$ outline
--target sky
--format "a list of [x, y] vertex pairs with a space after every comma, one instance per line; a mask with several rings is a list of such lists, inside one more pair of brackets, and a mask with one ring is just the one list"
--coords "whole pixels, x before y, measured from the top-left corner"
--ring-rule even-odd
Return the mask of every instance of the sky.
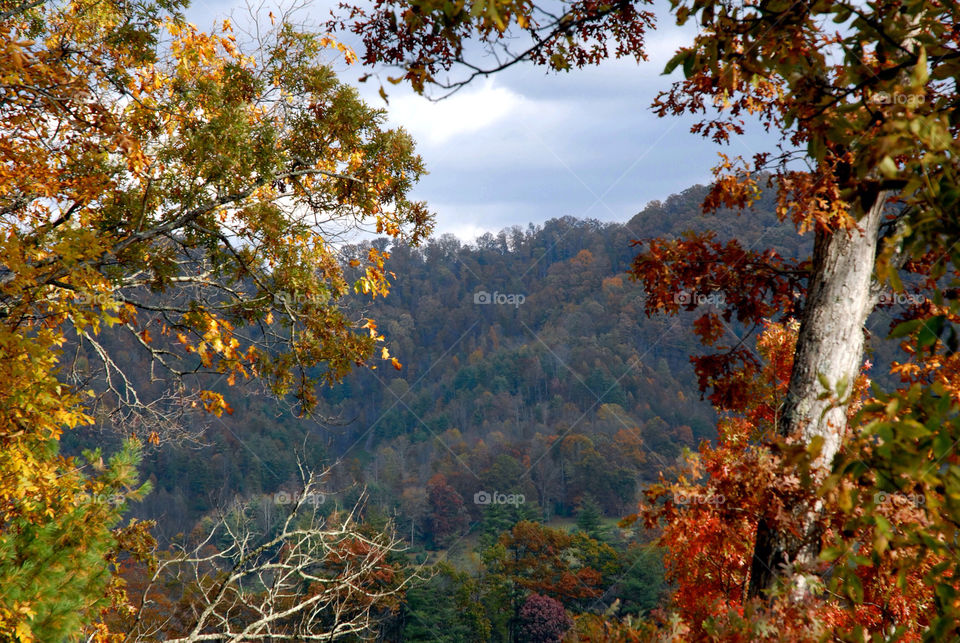
[[[655, 96], [681, 77], [679, 70], [669, 77], [661, 74], [665, 64], [680, 45], [692, 41], [693, 27], [677, 27], [661, 6], [657, 6], [658, 28], [647, 36], [648, 61], [639, 64], [631, 59], [612, 60], [596, 67], [558, 74], [524, 63], [503, 73], [477, 81], [446, 100], [432, 102], [403, 86], [386, 85], [390, 104], [383, 104], [377, 81], [355, 82], [364, 73], [377, 70], [384, 79], [392, 72], [337, 64], [343, 80], [357, 86], [367, 103], [387, 109], [390, 123], [410, 131], [430, 173], [415, 189], [412, 197], [426, 201], [437, 218], [436, 234], [451, 233], [468, 242], [484, 233], [569, 215], [606, 221], [626, 221], [652, 200], [661, 200], [694, 184], [708, 182], [719, 152], [747, 157], [773, 147], [773, 138], [754, 127], [727, 147], [717, 145], [689, 132], [694, 119], [671, 116], [659, 119], [649, 107]], [[244, 0], [200, 0], [187, 9], [187, 19], [204, 30], [231, 14], [238, 25], [249, 19]], [[305, 10], [316, 23], [325, 20], [333, 3], [328, 0], [315, 0]], [[259, 10], [265, 21], [268, 5]]]

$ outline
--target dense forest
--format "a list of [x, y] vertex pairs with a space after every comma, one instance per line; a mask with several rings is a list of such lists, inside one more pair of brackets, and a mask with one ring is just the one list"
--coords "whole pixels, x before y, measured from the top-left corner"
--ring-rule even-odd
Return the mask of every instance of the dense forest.
[[[799, 256], [801, 238], [776, 220], [768, 198], [747, 218], [730, 211], [704, 217], [699, 206], [707, 190], [700, 185], [647, 208], [624, 225], [560, 218], [525, 230], [516, 228], [465, 243], [451, 236], [428, 241], [421, 249], [372, 242], [391, 255], [385, 266], [397, 275], [390, 296], [374, 301], [365, 312], [379, 322], [390, 351], [403, 367], [359, 371], [321, 392], [320, 416], [328, 422], [302, 420], [255, 391], [226, 386], [219, 388], [234, 412], [214, 419], [199, 414], [191, 418], [206, 428], [194, 443], [152, 449], [142, 467], [154, 491], [134, 509], [136, 516], [158, 519], [166, 536], [188, 531], [201, 516], [239, 495], [273, 494], [298, 481], [296, 459], [299, 450], [315, 468], [338, 463], [330, 473], [330, 489], [353, 489], [347, 503], [364, 487], [371, 496], [370, 506], [398, 518], [405, 534], [416, 533], [433, 542], [425, 512], [427, 482], [439, 472], [469, 501], [477, 491], [522, 493], [540, 519], [571, 515], [587, 495], [611, 518], [632, 512], [641, 485], [652, 481], [684, 450], [716, 436], [714, 411], [699, 393], [688, 357], [699, 349], [688, 323], [643, 314], [643, 289], [626, 273], [635, 252], [630, 241], [711, 229], [728, 238], [744, 236], [782, 241], [781, 253]], [[73, 432], [63, 443], [73, 454], [110, 438], [109, 424]], [[473, 296], [484, 291], [524, 295], [522, 304], [476, 304]], [[149, 359], [142, 348], [130, 343], [118, 353], [136, 365]], [[471, 522], [481, 519], [481, 508], [469, 503]], [[365, 254], [365, 247], [347, 247], [345, 254]], [[729, 332], [747, 334], [734, 322]], [[556, 439], [567, 445], [552, 451]]]
[[[390, 0], [340, 4], [319, 24], [303, 4], [248, 7], [248, 25], [223, 18], [207, 33], [185, 20], [185, 0], [0, 0], [0, 640], [17, 642], [388, 641], [936, 641], [960, 639], [960, 273], [960, 93], [960, 15], [955, 4], [917, 0], [784, 2], [639, 1]], [[410, 132], [388, 121], [392, 87], [440, 101], [467, 87], [528, 65], [553, 73], [592, 68], [614, 57], [649, 62], [648, 36], [672, 20], [681, 39], [649, 106], [658, 118], [688, 117], [689, 132], [722, 147], [746, 137], [748, 118], [769, 136], [750, 158], [720, 153], [711, 179], [614, 223], [564, 216], [467, 240], [436, 232], [442, 216], [415, 196], [428, 169]], [[374, 108], [334, 70], [340, 63], [361, 66], [386, 108]]]
[[[717, 413], [700, 392], [688, 357], [702, 350], [690, 328], [695, 309], [673, 320], [644, 314], [644, 289], [627, 273], [636, 250], [631, 241], [713, 231], [721, 241], [737, 238], [748, 245], [762, 238], [784, 256], [801, 256], [810, 250], [788, 224], [777, 221], [771, 196], [761, 199], [747, 215], [728, 210], [705, 216], [700, 206], [709, 188], [699, 185], [649, 206], [624, 224], [564, 218], [484, 236], [467, 244], [448, 234], [416, 248], [381, 240], [344, 248], [345, 257], [362, 256], [372, 247], [390, 255], [385, 266], [398, 276], [388, 297], [376, 300], [365, 312], [381, 324], [390, 351], [403, 367], [358, 371], [321, 391], [319, 420], [301, 419], [263, 395], [236, 387], [218, 387], [233, 412], [214, 420], [196, 415], [203, 428], [191, 441], [147, 449], [141, 468], [153, 491], [130, 509], [132, 515], [157, 522], [156, 536], [173, 542], [241, 499], [252, 503], [265, 525], [279, 518], [301, 488], [297, 459], [327, 474], [315, 490], [319, 512], [327, 514], [363, 501], [362, 519], [378, 526], [390, 521], [406, 544], [406, 565], [429, 564], [424, 583], [413, 586], [393, 617], [382, 620], [380, 636], [386, 640], [508, 640], [516, 637], [525, 592], [511, 594], [505, 587], [517, 583], [546, 596], [558, 597], [571, 614], [613, 611], [619, 616], [645, 616], [665, 599], [661, 553], [650, 544], [654, 532], [615, 525], [639, 503], [642, 490], [673, 469], [682, 453], [716, 437]], [[522, 566], [557, 566], [570, 555], [598, 575], [588, 588], [566, 594]], [[121, 438], [107, 424], [76, 431], [63, 440], [70, 453]], [[516, 570], [506, 563], [540, 542], [557, 542], [557, 559], [526, 561]], [[872, 352], [874, 361], [888, 364], [896, 348], [878, 333]], [[876, 313], [870, 324], [880, 330], [888, 323], [895, 304]], [[150, 358], [131, 343], [117, 353], [135, 362]], [[750, 341], [748, 330], [733, 321], [729, 331], [734, 341]], [[700, 293], [700, 307], [716, 307], [710, 294]], [[489, 292], [490, 304], [475, 298]]]

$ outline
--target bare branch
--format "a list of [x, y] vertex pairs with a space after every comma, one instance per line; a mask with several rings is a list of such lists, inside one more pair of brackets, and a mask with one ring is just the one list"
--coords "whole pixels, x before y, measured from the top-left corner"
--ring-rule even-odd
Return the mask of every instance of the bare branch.
[[34, 0], [31, 2], [23, 3], [4, 12], [0, 12], [0, 21], [6, 20], [12, 17], [18, 16], [34, 8], [43, 4], [44, 0]]
[[[145, 641], [157, 636], [174, 643], [191, 643], [199, 641], [325, 641], [369, 636], [376, 622], [376, 612], [398, 598], [420, 570], [403, 577], [386, 558], [399, 550], [401, 541], [391, 532], [369, 535], [357, 522], [364, 501], [363, 497], [347, 512], [335, 512], [325, 519], [317, 510], [324, 497], [319, 490], [321, 476], [316, 476], [300, 463], [303, 490], [291, 499], [290, 512], [274, 529], [271, 537], [256, 532], [249, 517], [250, 504], [241, 504], [222, 514], [198, 544], [159, 564], [139, 598], [139, 607], [129, 627], [126, 642]], [[174, 585], [190, 597], [189, 613], [163, 618], [151, 612], [152, 596]], [[185, 630], [170, 631], [174, 622], [189, 623]]]

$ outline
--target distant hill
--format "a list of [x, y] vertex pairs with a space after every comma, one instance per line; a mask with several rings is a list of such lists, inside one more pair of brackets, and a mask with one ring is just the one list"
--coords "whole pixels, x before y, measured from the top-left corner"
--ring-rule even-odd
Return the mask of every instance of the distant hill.
[[[787, 258], [809, 253], [809, 240], [775, 218], [772, 199], [766, 195], [751, 212], [703, 216], [700, 206], [707, 188], [697, 185], [662, 202], [653, 202], [624, 224], [563, 217], [523, 229], [516, 226], [467, 244], [447, 234], [416, 248], [393, 246], [387, 268], [397, 274], [391, 294], [355, 312], [375, 319], [403, 369], [358, 370], [342, 384], [322, 391], [321, 412], [329, 422], [297, 420], [263, 397], [238, 388], [221, 388], [235, 411], [231, 417], [206, 418], [205, 445], [192, 448], [165, 446], [147, 455], [145, 470], [156, 490], [134, 510], [139, 516], [160, 518], [162, 536], [189, 529], [199, 516], [236, 495], [272, 494], [297, 480], [296, 451], [316, 468], [340, 460], [328, 482], [332, 501], [351, 502], [365, 486], [370, 495], [367, 509], [393, 517], [416, 537], [434, 538], [426, 487], [437, 474], [465, 500], [469, 520], [483, 520], [483, 506], [470, 502], [477, 493], [523, 494], [526, 510], [545, 517], [571, 515], [588, 498], [611, 517], [631, 511], [640, 485], [652, 480], [686, 448], [714, 436], [715, 414], [696, 389], [688, 355], [702, 350], [689, 331], [693, 313], [647, 318], [643, 311], [643, 292], [625, 273], [637, 251], [630, 241], [712, 229], [723, 239], [737, 238], [745, 248], [773, 247]], [[68, 450], [92, 441], [90, 434], [77, 433], [65, 443]], [[368, 245], [345, 248], [346, 255], [367, 253]], [[371, 243], [386, 249], [385, 239]]]

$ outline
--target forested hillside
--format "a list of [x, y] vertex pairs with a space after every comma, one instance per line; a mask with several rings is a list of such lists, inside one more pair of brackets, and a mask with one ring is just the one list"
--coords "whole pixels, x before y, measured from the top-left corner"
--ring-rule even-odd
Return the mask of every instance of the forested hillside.
[[[331, 469], [311, 497], [323, 516], [363, 501], [363, 520], [378, 526], [390, 520], [409, 547], [407, 563], [441, 561], [426, 586], [414, 585], [402, 610], [381, 623], [381, 636], [398, 640], [495, 640], [516, 636], [516, 613], [527, 594], [516, 587], [517, 578], [529, 578], [529, 589], [558, 598], [573, 614], [615, 607], [620, 616], [644, 614], [658, 604], [664, 590], [660, 558], [645, 530], [620, 531], [613, 523], [635, 510], [642, 489], [670, 469], [682, 451], [716, 437], [716, 414], [698, 390], [688, 356], [698, 348], [689, 327], [694, 311], [674, 320], [644, 315], [642, 288], [626, 273], [636, 250], [631, 241], [715, 229], [721, 238], [781, 240], [786, 257], [800, 253], [796, 236], [774, 218], [770, 201], [762, 201], [753, 213], [702, 216], [703, 185], [648, 206], [625, 224], [559, 218], [540, 226], [517, 227], [467, 243], [447, 235], [415, 248], [380, 241], [342, 248], [346, 259], [365, 256], [371, 246], [390, 254], [385, 267], [397, 275], [389, 297], [376, 299], [364, 313], [377, 321], [389, 351], [403, 366], [356, 370], [341, 383], [322, 389], [318, 411], [324, 422], [300, 418], [244, 384], [215, 387], [233, 411], [218, 417], [191, 413], [198, 424], [180, 440], [147, 449], [142, 468], [154, 491], [130, 508], [133, 515], [158, 521], [155, 532], [165, 543], [208, 523], [239, 499], [253, 504], [256, 523], [268, 529], [301, 489], [298, 460], [315, 470]], [[111, 440], [110, 421], [71, 433], [64, 441], [69, 452]], [[580, 560], [571, 567], [579, 588], [526, 567], [561, 566], [561, 557]], [[510, 563], [513, 554], [549, 541], [560, 558]], [[115, 352], [134, 363], [148, 358], [137, 345], [123, 341]], [[703, 301], [693, 308], [717, 307], [709, 293], [689, 293]], [[472, 591], [480, 605], [464, 615], [464, 596]], [[144, 390], [150, 387], [144, 371], [132, 370]], [[744, 333], [734, 322], [730, 333]]]
[[[689, 327], [695, 311], [673, 319], [643, 314], [643, 289], [626, 273], [636, 251], [631, 241], [714, 230], [719, 240], [737, 239], [747, 248], [762, 241], [788, 257], [801, 255], [803, 238], [775, 219], [770, 199], [760, 200], [752, 212], [702, 215], [701, 204], [708, 188], [697, 186], [649, 206], [624, 224], [562, 218], [525, 229], [517, 227], [467, 243], [447, 234], [416, 249], [375, 240], [371, 245], [390, 252], [387, 268], [398, 276], [389, 297], [377, 299], [365, 312], [378, 321], [390, 351], [403, 366], [353, 372], [343, 383], [323, 388], [319, 410], [326, 422], [299, 418], [252, 389], [219, 386], [234, 413], [215, 418], [195, 413], [196, 439], [148, 451], [143, 468], [155, 490], [133, 510], [137, 516], [161, 519], [161, 535], [188, 531], [202, 515], [239, 497], [272, 494], [297, 483], [297, 454], [317, 468], [336, 464], [327, 481], [332, 496], [349, 505], [364, 487], [371, 496], [370, 508], [397, 519], [403, 533], [432, 544], [450, 537], [433, 533], [427, 500], [427, 482], [439, 472], [466, 501], [471, 522], [482, 520], [484, 508], [471, 502], [475, 492], [523, 493], [529, 509], [540, 518], [572, 516], [585, 497], [592, 498], [609, 518], [631, 513], [642, 485], [654, 481], [683, 450], [716, 437], [716, 412], [701, 396], [688, 357], [702, 351]], [[67, 436], [68, 449], [97, 443], [105, 437], [103, 426]], [[747, 331], [733, 321], [726, 341], [736, 343]], [[476, 303], [483, 293], [499, 294], [503, 303]], [[711, 293], [688, 293], [716, 310]], [[870, 325], [881, 330], [888, 315], [879, 310]], [[346, 256], [364, 255], [368, 246], [345, 247]], [[139, 348], [129, 344], [124, 355], [135, 362]], [[893, 348], [877, 344], [886, 363]]]
[[[759, 203], [754, 213], [702, 216], [700, 207], [706, 188], [694, 187], [661, 203], [654, 202], [624, 225], [564, 218], [484, 236], [469, 244], [447, 235], [416, 249], [373, 242], [391, 254], [386, 267], [397, 275], [390, 297], [378, 299], [364, 312], [377, 321], [402, 369], [358, 370], [340, 384], [323, 389], [319, 411], [329, 422], [301, 420], [250, 388], [219, 386], [234, 413], [215, 418], [195, 413], [190, 420], [206, 430], [195, 440], [148, 451], [143, 468], [155, 489], [133, 512], [143, 518], [160, 518], [161, 534], [188, 532], [199, 517], [239, 496], [275, 493], [297, 482], [296, 453], [318, 468], [337, 462], [327, 485], [349, 504], [364, 486], [371, 495], [370, 507], [397, 518], [403, 532], [431, 543], [450, 534], [433, 534], [426, 497], [427, 481], [440, 472], [466, 501], [471, 521], [481, 520], [484, 508], [471, 502], [475, 492], [523, 493], [534, 516], [571, 516], [588, 495], [611, 517], [623, 516], [634, 508], [640, 485], [654, 480], [683, 450], [715, 436], [715, 414], [701, 398], [687, 357], [698, 350], [686, 316], [680, 320], [645, 316], [642, 290], [626, 273], [635, 252], [631, 240], [716, 228], [720, 237], [780, 242], [783, 255], [797, 255], [797, 236], [774, 218], [770, 201]], [[68, 445], [99, 443], [104, 426], [68, 435]], [[484, 292], [515, 297], [510, 303], [474, 303]], [[132, 362], [147, 356], [131, 343], [121, 354]], [[365, 255], [366, 247], [348, 247], [345, 255]], [[744, 331], [731, 323], [731, 333]]]
[[[673, 641], [960, 641], [960, 188], [960, 16], [954, 3], [902, 0], [789, 3], [385, 0], [340, 4], [324, 19], [305, 3], [247, 4], [248, 20], [219, 17], [209, 33], [190, 24], [186, 0], [0, 0], [0, 640], [13, 642], [406, 641], [541, 643]], [[711, 179], [616, 223], [573, 219], [560, 162], [598, 204], [633, 203], [665, 176], [650, 164], [700, 159], [683, 141], [684, 128], [719, 155]], [[537, 128], [514, 135], [519, 116], [578, 128], [566, 141], [535, 141], [550, 163], [527, 156]], [[638, 95], [671, 124], [648, 138], [629, 134]], [[550, 92], [520, 71], [527, 65], [569, 74], [576, 91]], [[480, 210], [509, 226], [474, 240], [436, 234], [437, 229], [477, 229]], [[339, 64], [360, 65], [380, 108], [338, 77]], [[612, 57], [644, 64], [663, 55], [661, 76], [635, 75]], [[451, 103], [421, 113], [423, 95]], [[539, 210], [524, 214], [534, 183]]]

